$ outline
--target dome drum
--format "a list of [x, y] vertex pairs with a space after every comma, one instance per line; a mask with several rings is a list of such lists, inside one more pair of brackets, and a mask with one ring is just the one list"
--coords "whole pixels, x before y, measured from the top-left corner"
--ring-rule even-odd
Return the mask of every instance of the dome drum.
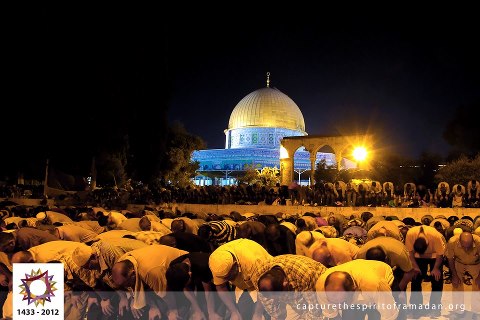
[[294, 130], [279, 128], [257, 127], [253, 127], [249, 128], [242, 128], [226, 130], [225, 132], [226, 136], [226, 144], [225, 149], [248, 148], [260, 148], [279, 149], [280, 145], [280, 140], [289, 136], [303, 136], [305, 133]]

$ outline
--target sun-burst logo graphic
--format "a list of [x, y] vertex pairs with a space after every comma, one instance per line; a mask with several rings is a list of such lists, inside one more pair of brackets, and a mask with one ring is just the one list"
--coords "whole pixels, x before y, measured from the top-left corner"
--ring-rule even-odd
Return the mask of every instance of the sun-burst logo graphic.
[[18, 286], [23, 290], [19, 293], [24, 296], [22, 301], [28, 300], [28, 305], [34, 303], [36, 307], [40, 304], [44, 307], [45, 301], [51, 302], [51, 297], [56, 296], [53, 292], [57, 290], [54, 286], [57, 282], [53, 281], [53, 275], [49, 276], [48, 271], [42, 272], [40, 268], [36, 273], [33, 268], [30, 274], [25, 273], [25, 279], [21, 279], [22, 285]]

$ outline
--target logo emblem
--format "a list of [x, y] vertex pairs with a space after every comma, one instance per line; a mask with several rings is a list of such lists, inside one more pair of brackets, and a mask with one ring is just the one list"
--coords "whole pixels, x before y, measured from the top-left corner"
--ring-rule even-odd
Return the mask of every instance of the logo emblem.
[[51, 302], [51, 297], [55, 296], [54, 291], [58, 290], [55, 287], [56, 282], [53, 281], [54, 275], [49, 275], [49, 271], [47, 269], [44, 273], [40, 268], [36, 272], [33, 268], [30, 274], [25, 273], [25, 278], [21, 279], [22, 283], [19, 287], [23, 290], [19, 293], [23, 295], [23, 301], [27, 300], [29, 305], [33, 302], [37, 307], [40, 303], [43, 307], [46, 301]]

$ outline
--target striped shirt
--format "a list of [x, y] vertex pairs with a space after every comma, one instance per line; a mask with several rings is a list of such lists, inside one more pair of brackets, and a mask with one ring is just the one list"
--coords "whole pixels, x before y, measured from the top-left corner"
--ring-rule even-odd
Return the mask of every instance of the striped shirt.
[[79, 242], [59, 240], [60, 241], [52, 241], [39, 245], [32, 247], [28, 250], [32, 255], [33, 258], [36, 263], [47, 263], [51, 261], [56, 261], [61, 259], [65, 255], [72, 255], [76, 248], [80, 247], [85, 245]]
[[213, 222], [208, 222], [204, 224], [209, 226], [212, 230], [212, 234], [210, 237], [209, 241], [213, 243], [215, 246], [219, 246], [228, 242], [232, 241], [236, 239], [236, 228], [224, 221], [211, 221]]
[[147, 246], [144, 242], [137, 240], [125, 238], [119, 238], [115, 239], [101, 240], [94, 243], [91, 247], [93, 251], [98, 258], [98, 260], [100, 267], [100, 273], [99, 278], [103, 279], [106, 284], [112, 288], [116, 288], [111, 276], [111, 271], [114, 265], [120, 257], [124, 255], [124, 254], [133, 250], [142, 248]]
[[317, 305], [317, 300], [315, 290], [316, 282], [327, 269], [324, 265], [310, 258], [303, 256], [286, 254], [288, 255], [280, 255], [264, 262], [255, 269], [251, 278], [256, 290], [258, 290], [258, 281], [263, 274], [276, 266], [280, 267], [285, 274], [288, 282], [288, 290], [292, 294], [280, 295], [274, 299], [265, 298], [260, 292], [258, 296], [264, 307], [271, 317], [277, 319], [284, 319], [286, 315], [286, 306], [291, 305], [293, 310], [302, 314], [302, 319], [318, 319], [321, 314], [321, 310], [306, 310], [296, 307], [306, 305]]
[[97, 235], [94, 231], [88, 230], [76, 225], [65, 225], [56, 228], [58, 234], [60, 239], [63, 240], [73, 241], [86, 243], [95, 240]]

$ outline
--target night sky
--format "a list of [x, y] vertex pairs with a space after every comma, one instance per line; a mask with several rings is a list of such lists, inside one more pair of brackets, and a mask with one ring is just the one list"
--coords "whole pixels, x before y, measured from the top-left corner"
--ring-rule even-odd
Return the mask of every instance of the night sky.
[[310, 135], [371, 132], [377, 135], [379, 147], [393, 150], [406, 157], [417, 158], [423, 150], [446, 155], [449, 147], [441, 136], [445, 126], [459, 106], [476, 102], [480, 99], [478, 28], [476, 21], [464, 15], [450, 16], [417, 14], [396, 18], [381, 15], [335, 14], [325, 11], [308, 17], [286, 9], [283, 14], [248, 10], [243, 14], [204, 12], [185, 12], [153, 11], [149, 8], [79, 9], [51, 7], [34, 9], [19, 14], [17, 21], [9, 26], [3, 49], [7, 57], [4, 61], [3, 141], [2, 174], [35, 165], [35, 171], [48, 157], [60, 165], [65, 162], [78, 169], [87, 167], [93, 153], [122, 143], [122, 137], [128, 136], [137, 140], [136, 148], [150, 147], [148, 140], [161, 138], [167, 122], [179, 121], [192, 133], [204, 139], [208, 148], [224, 148], [224, 134], [232, 109], [246, 94], [265, 86], [265, 72], [271, 72], [271, 86], [279, 89], [295, 101], [304, 115], [307, 131]]
[[446, 155], [449, 147], [441, 135], [456, 108], [463, 104], [472, 103], [479, 98], [479, 49], [474, 40], [478, 27], [471, 21], [448, 23], [440, 18], [427, 20], [419, 17], [406, 21], [364, 21], [360, 18], [350, 21], [340, 20], [333, 24], [329, 21], [288, 21], [281, 24], [267, 19], [250, 26], [239, 26], [234, 22], [227, 24], [230, 28], [227, 37], [215, 26], [197, 27], [187, 39], [192, 42], [192, 58], [186, 60], [183, 68], [176, 76], [170, 118], [183, 122], [190, 131], [204, 138], [210, 148], [224, 148], [223, 130], [227, 128], [230, 115], [234, 107], [245, 95], [265, 85], [265, 72], [271, 72], [272, 85], [291, 97], [300, 108], [305, 118], [306, 130], [310, 135], [320, 134], [324, 135], [366, 131], [375, 133], [381, 144], [407, 157], [417, 158], [423, 150]]

